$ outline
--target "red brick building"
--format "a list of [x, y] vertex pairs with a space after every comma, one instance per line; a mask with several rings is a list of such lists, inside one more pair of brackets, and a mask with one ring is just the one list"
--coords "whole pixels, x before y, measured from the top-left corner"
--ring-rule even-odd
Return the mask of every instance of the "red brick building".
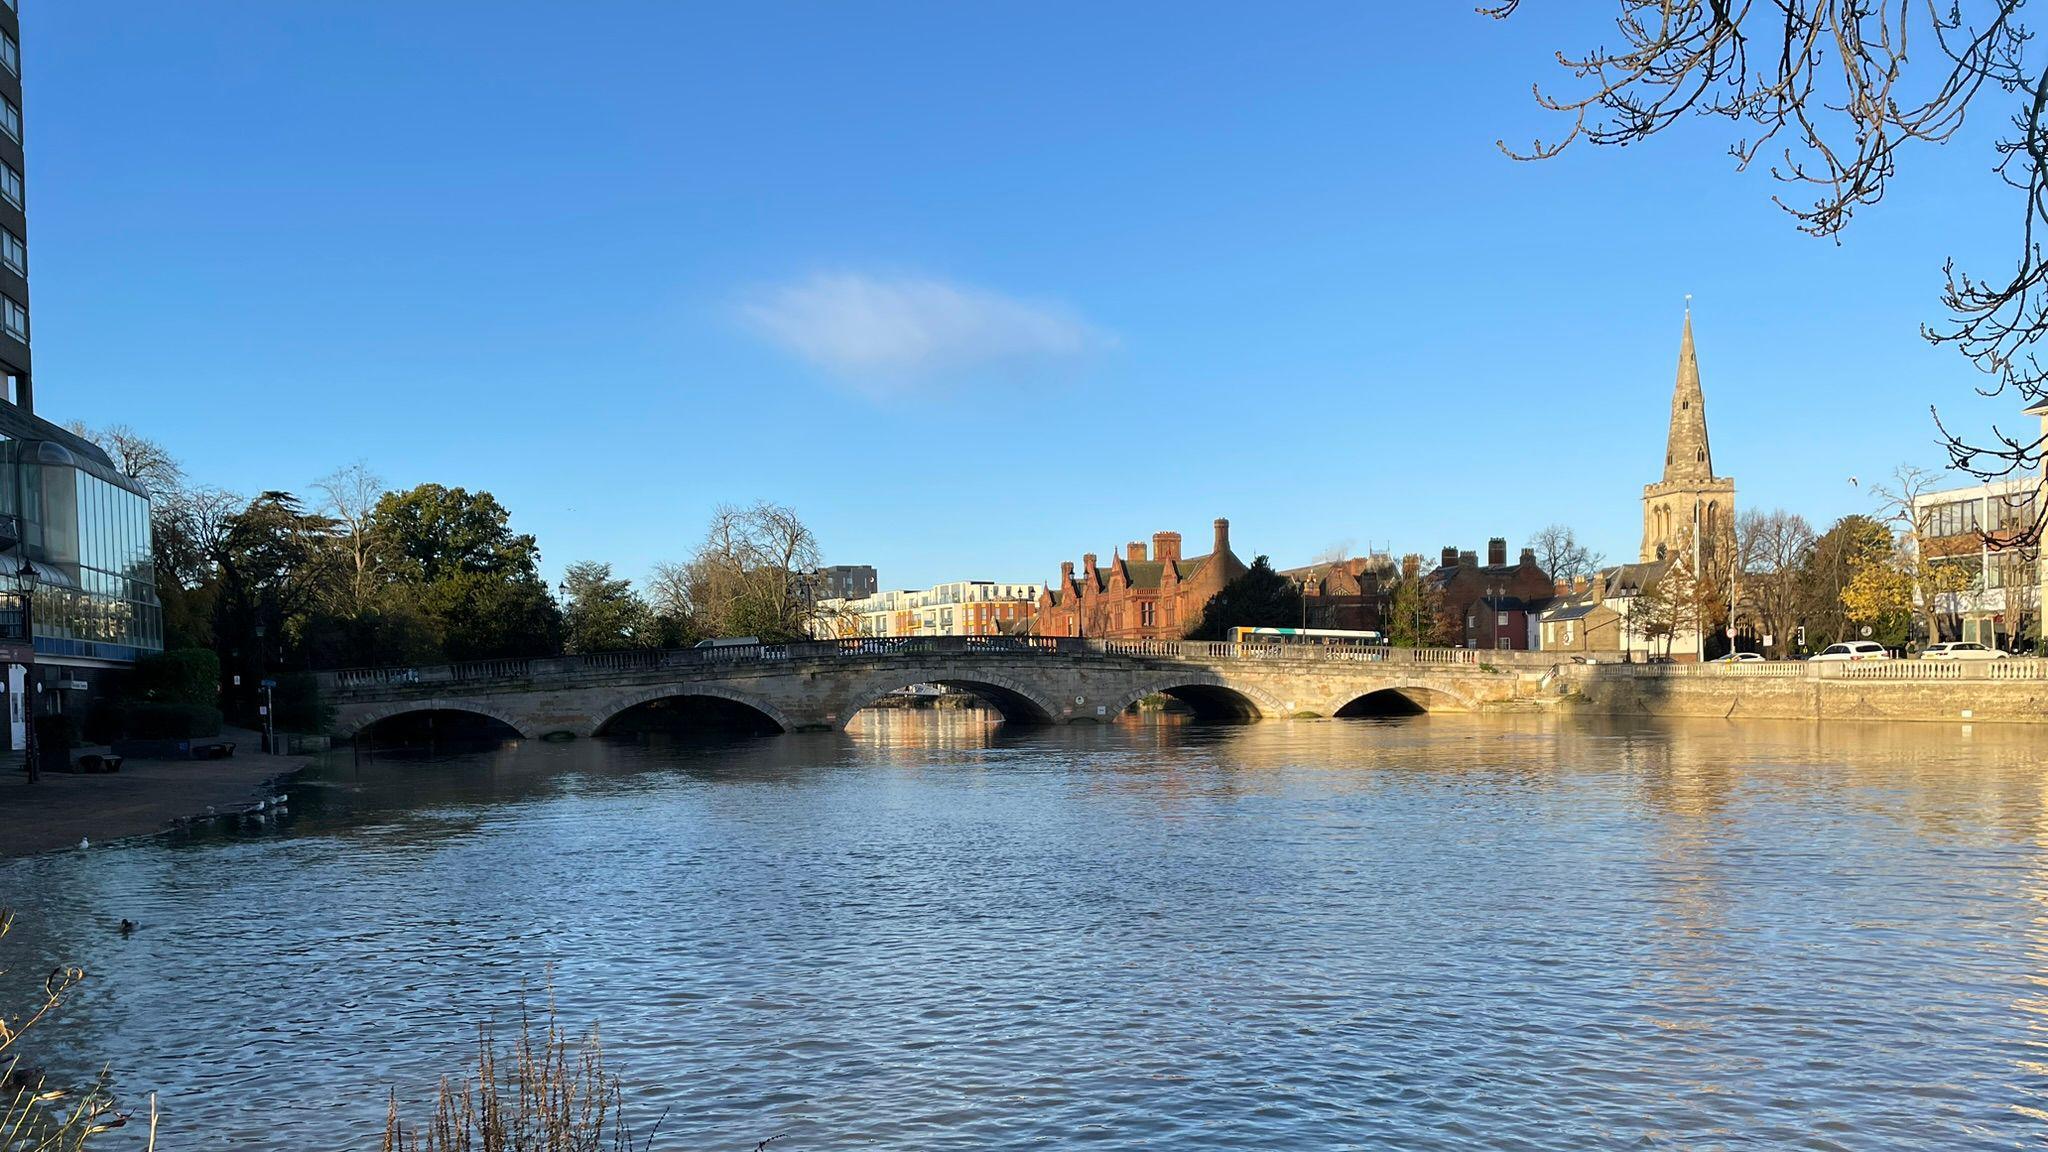
[[1228, 520], [1216, 519], [1211, 552], [1184, 559], [1179, 532], [1156, 532], [1149, 547], [1139, 540], [1129, 543], [1121, 556], [1113, 553], [1109, 565], [1099, 567], [1095, 553], [1086, 554], [1078, 571], [1072, 562], [1063, 562], [1060, 577], [1041, 595], [1035, 626], [1036, 635], [1122, 639], [1179, 639], [1197, 624], [1209, 599], [1248, 568], [1230, 549]]
[[1305, 626], [1311, 628], [1382, 632], [1393, 587], [1400, 573], [1391, 556], [1378, 554], [1365, 557], [1356, 557], [1281, 571], [1281, 575], [1300, 589], [1303, 594]]
[[1427, 579], [1441, 590], [1445, 615], [1455, 621], [1460, 634], [1457, 643], [1467, 648], [1530, 650], [1533, 623], [1556, 592], [1550, 577], [1537, 564], [1533, 548], [1523, 548], [1517, 564], [1507, 564], [1507, 540], [1496, 537], [1489, 540], [1487, 562], [1481, 566], [1476, 553], [1444, 547], [1440, 565]]

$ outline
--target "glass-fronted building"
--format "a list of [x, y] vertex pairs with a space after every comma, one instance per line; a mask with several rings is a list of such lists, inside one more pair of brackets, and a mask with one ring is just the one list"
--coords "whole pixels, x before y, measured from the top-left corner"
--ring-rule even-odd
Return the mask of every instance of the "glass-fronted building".
[[162, 650], [162, 613], [156, 590], [147, 495], [95, 445], [14, 406], [0, 404], [0, 602], [0, 639], [9, 649], [9, 663], [18, 663], [23, 642], [20, 599], [12, 584], [24, 561], [34, 568], [35, 582], [31, 592], [33, 671], [25, 680], [18, 665], [8, 674], [8, 692], [57, 693], [42, 705], [43, 710], [80, 711], [108, 670], [127, 667], [143, 654]]

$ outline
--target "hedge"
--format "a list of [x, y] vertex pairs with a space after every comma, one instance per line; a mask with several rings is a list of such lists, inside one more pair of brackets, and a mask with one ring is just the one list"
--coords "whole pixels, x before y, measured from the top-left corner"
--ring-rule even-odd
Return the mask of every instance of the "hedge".
[[89, 710], [85, 727], [86, 736], [95, 744], [110, 744], [117, 739], [185, 739], [218, 736], [222, 725], [222, 713], [216, 708], [197, 704], [144, 701], [100, 700]]
[[180, 649], [144, 656], [136, 663], [131, 680], [133, 695], [143, 700], [168, 704], [192, 705], [209, 708], [217, 706], [219, 698], [220, 672], [219, 658], [213, 651], [202, 649]]

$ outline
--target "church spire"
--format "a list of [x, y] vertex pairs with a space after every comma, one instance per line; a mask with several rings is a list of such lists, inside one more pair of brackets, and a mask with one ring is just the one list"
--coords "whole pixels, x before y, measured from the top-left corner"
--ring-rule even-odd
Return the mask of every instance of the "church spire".
[[1688, 295], [1667, 440], [1667, 459], [1663, 474], [1663, 482], [1711, 480], [1714, 474], [1701, 386], [1694, 345]]

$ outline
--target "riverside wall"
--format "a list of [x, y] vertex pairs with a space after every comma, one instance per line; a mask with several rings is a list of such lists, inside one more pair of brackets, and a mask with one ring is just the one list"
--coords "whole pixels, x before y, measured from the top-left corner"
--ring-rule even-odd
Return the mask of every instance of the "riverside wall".
[[1854, 678], [1817, 674], [1821, 669], [1793, 666], [1784, 676], [1692, 666], [1573, 666], [1558, 679], [1561, 709], [1598, 714], [1770, 719], [2048, 723], [2048, 678], [2008, 679], [1906, 679]]

